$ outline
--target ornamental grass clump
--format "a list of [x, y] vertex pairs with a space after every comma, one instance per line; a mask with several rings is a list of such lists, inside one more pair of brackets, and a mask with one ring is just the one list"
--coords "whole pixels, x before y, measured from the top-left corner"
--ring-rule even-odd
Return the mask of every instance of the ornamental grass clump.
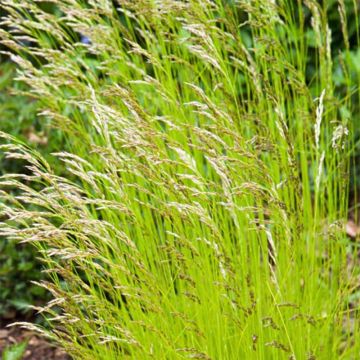
[[[60, 176], [38, 152], [3, 132], [1, 148], [8, 158], [26, 163], [26, 172], [1, 177], [2, 216], [7, 219], [0, 226], [1, 235], [36, 245], [50, 279], [39, 284], [53, 294], [53, 300], [39, 311], [44, 313], [52, 329], [36, 327], [39, 332], [55, 341], [75, 359], [350, 359], [360, 353], [358, 308], [350, 308], [357, 268], [348, 266], [349, 244], [343, 228], [347, 213], [349, 157], [351, 153], [351, 101], [356, 89], [347, 85], [338, 93], [332, 79], [334, 61], [348, 52], [332, 55], [331, 31], [327, 23], [326, 6], [312, 0], [299, 1], [121, 0], [53, 0], [51, 12], [38, 0], [2, 0], [7, 16], [1, 23], [9, 29], [0, 33], [13, 61], [19, 65], [18, 79], [30, 85], [29, 95], [37, 99], [42, 110], [39, 115], [46, 118], [66, 136], [68, 152], [61, 149], [54, 155], [67, 166], [67, 176]], [[307, 55], [310, 50], [305, 33], [312, 28], [316, 69], [308, 69]], [[339, 2], [345, 38], [347, 24], [343, 1]], [[344, 59], [343, 73], [348, 76]]]

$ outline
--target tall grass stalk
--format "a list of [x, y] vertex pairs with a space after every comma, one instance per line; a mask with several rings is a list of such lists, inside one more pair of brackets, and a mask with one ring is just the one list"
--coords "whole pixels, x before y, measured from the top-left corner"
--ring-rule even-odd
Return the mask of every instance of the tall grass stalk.
[[[344, 98], [337, 97], [332, 79], [333, 63], [330, 28], [327, 24], [326, 1], [298, 0], [177, 1], [173, 0], [51, 0], [57, 11], [46, 12], [40, 0], [1, 0], [8, 16], [2, 23], [10, 29], [0, 31], [2, 41], [11, 51], [11, 58], [19, 65], [18, 78], [31, 86], [30, 96], [37, 98], [47, 118], [66, 135], [70, 151], [53, 154], [67, 164], [68, 178], [60, 177], [44, 159], [30, 147], [3, 133], [2, 152], [27, 163], [27, 173], [1, 177], [2, 214], [8, 220], [1, 224], [0, 234], [37, 245], [51, 281], [41, 283], [55, 298], [40, 311], [46, 313], [53, 330], [37, 329], [63, 347], [75, 359], [326, 359], [356, 359], [360, 352], [358, 309], [348, 307], [356, 270], [349, 268], [346, 251], [349, 244], [343, 228], [347, 212], [351, 120], [342, 114], [351, 112], [351, 94], [358, 90], [349, 87]], [[305, 34], [312, 26], [315, 35], [316, 67], [310, 80], [307, 58], [310, 49]], [[347, 28], [344, 2], [339, 0], [344, 36]]]

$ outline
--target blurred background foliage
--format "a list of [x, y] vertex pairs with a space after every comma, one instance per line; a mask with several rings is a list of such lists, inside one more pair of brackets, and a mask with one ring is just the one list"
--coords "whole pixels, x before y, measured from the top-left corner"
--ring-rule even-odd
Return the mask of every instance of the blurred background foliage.
[[[51, 153], [60, 149], [64, 148], [63, 140], [59, 131], [50, 127], [46, 119], [37, 117], [38, 103], [22, 93], [25, 89], [25, 85], [16, 81], [16, 67], [8, 58], [1, 56], [0, 63], [0, 130], [12, 134], [38, 150], [54, 163]], [[29, 313], [28, 304], [34, 305], [47, 299], [44, 289], [34, 285], [30, 281], [37, 281], [43, 278], [41, 271], [42, 267], [32, 246], [28, 244], [18, 244], [6, 239], [1, 239], [0, 244], [0, 317], [12, 319], [18, 312]], [[26, 173], [27, 168], [19, 168], [19, 162], [14, 162], [7, 160], [0, 153], [0, 174], [19, 172]], [[60, 174], [65, 170], [60, 163], [54, 164]]]
[[[41, 267], [31, 246], [29, 245], [17, 244], [7, 239], [1, 239], [0, 246], [0, 315], [6, 318], [11, 318], [15, 316], [14, 310], [25, 311], [28, 304], [36, 303], [37, 298], [43, 299], [45, 295], [43, 291], [30, 283], [30, 280], [39, 280], [41, 277]], [[37, 104], [33, 100], [21, 95], [15, 95], [16, 91], [21, 91], [22, 85], [14, 81], [15, 71], [15, 67], [9, 60], [2, 57], [0, 68], [0, 118], [1, 130], [23, 138], [25, 140], [31, 138], [37, 142], [36, 146], [43, 146], [44, 150], [47, 151], [45, 146], [48, 142], [45, 132], [37, 121], [36, 112]], [[0, 154], [1, 164], [0, 173], [3, 174], [21, 170], [15, 167], [14, 163], [5, 159]]]
[[[360, 29], [356, 19], [355, 12], [360, 5], [359, 0], [345, 0], [347, 15], [349, 43], [345, 44], [342, 32], [338, 0], [327, 0], [327, 13], [332, 35], [332, 51], [335, 60], [333, 66], [333, 80], [337, 90], [338, 98], [352, 96], [353, 109], [349, 109], [339, 103], [339, 116], [341, 120], [348, 119], [348, 125], [352, 127], [354, 156], [352, 160], [351, 175], [351, 195], [349, 201], [351, 209], [356, 208], [357, 187], [360, 181], [360, 149], [360, 96], [357, 90], [360, 76], [360, 50], [358, 46]], [[64, 174], [66, 170], [61, 163], [54, 164], [55, 158], [50, 156], [52, 152], [66, 150], [67, 146], [59, 130], [52, 128], [46, 118], [38, 116], [38, 105], [37, 101], [21, 93], [26, 91], [26, 86], [16, 81], [16, 67], [6, 55], [0, 55], [0, 130], [11, 134], [20, 138], [46, 156], [55, 168], [58, 174]], [[46, 295], [44, 290], [32, 284], [32, 280], [38, 281], [43, 278], [41, 262], [37, 260], [36, 252], [30, 245], [18, 244], [6, 239], [0, 239], [0, 318], [12, 318], [22, 313], [30, 316], [31, 312], [26, 306], [46, 301]], [[311, 26], [310, 12], [306, 18], [307, 32], [306, 41], [309, 48], [307, 80], [309, 84], [315, 83], [314, 78], [319, 75], [315, 73], [316, 52], [315, 45], [315, 33]], [[22, 172], [26, 172], [26, 168], [19, 168], [19, 162], [13, 163], [6, 159], [0, 153], [0, 174]], [[251, 47], [251, 32], [245, 25], [242, 29], [244, 41]], [[56, 11], [53, 5], [49, 3], [41, 3], [42, 7], [50, 12]], [[345, 86], [350, 80], [353, 90], [352, 94], [345, 94]], [[319, 89], [313, 88], [314, 97], [319, 93]], [[298, 6], [298, 0], [292, 0], [294, 7]], [[318, 0], [319, 4], [323, 6], [324, 0]], [[0, 12], [0, 16], [5, 16], [4, 11]], [[354, 217], [354, 211], [349, 215]], [[230, 2], [234, 0], [223, 0]]]

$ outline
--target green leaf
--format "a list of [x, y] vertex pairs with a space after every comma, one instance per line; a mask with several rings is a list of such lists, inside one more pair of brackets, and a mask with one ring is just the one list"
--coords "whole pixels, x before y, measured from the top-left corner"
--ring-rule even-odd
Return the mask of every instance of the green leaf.
[[21, 360], [24, 354], [27, 347], [28, 343], [27, 341], [23, 341], [23, 342], [13, 345], [6, 347], [3, 354], [3, 360]]
[[21, 271], [27, 271], [31, 270], [34, 266], [35, 265], [31, 262], [22, 262], [21, 264], [20, 262], [18, 269]]
[[29, 301], [26, 301], [26, 299], [23, 299], [19, 298], [21, 299], [16, 299], [8, 301], [18, 310], [25, 310], [29, 309], [30, 304], [31, 305]]

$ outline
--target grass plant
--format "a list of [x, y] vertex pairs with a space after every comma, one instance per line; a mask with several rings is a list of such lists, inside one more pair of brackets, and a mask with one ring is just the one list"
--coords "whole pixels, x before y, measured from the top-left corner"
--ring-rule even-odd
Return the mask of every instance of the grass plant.
[[[32, 87], [28, 94], [39, 100], [41, 114], [65, 134], [70, 151], [53, 154], [65, 163], [70, 177], [59, 176], [48, 161], [26, 144], [2, 132], [2, 150], [9, 159], [27, 162], [27, 173], [1, 176], [2, 215], [8, 220], [1, 224], [0, 234], [37, 246], [51, 281], [39, 284], [51, 292], [54, 299], [41, 311], [45, 313], [53, 330], [36, 329], [56, 341], [75, 359], [117, 360], [122, 359], [356, 359], [360, 352], [358, 307], [351, 307], [350, 297], [355, 291], [356, 266], [351, 267], [348, 260], [350, 243], [344, 230], [347, 211], [352, 125], [352, 99], [359, 94], [346, 70], [346, 59], [349, 49], [345, 4], [338, 0], [345, 46], [340, 55], [332, 53], [332, 36], [327, 20], [327, 2], [280, 0], [184, 0], [51, 0], [57, 10], [49, 12], [40, 0], [2, 0], [2, 5], [8, 14], [0, 35], [19, 68], [17, 78]], [[343, 64], [344, 90], [340, 98], [332, 77], [335, 58]], [[316, 68], [308, 68], [309, 39], [305, 34], [311, 28]], [[10, 189], [15, 188], [20, 194], [13, 196]]]

